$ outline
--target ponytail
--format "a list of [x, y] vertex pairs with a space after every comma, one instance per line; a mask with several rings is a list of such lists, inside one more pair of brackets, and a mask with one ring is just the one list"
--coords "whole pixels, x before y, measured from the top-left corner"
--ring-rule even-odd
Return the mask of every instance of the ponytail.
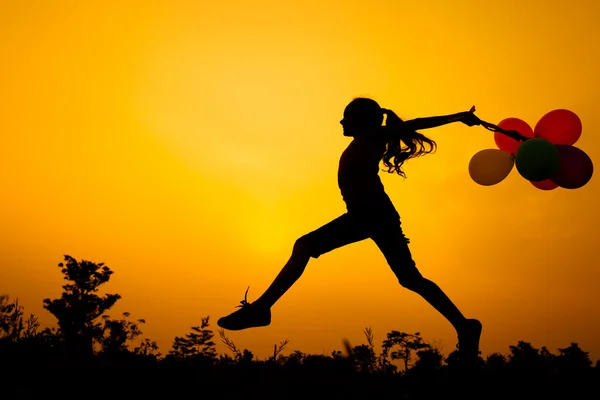
[[396, 173], [405, 178], [407, 177], [402, 169], [403, 163], [409, 159], [435, 152], [437, 146], [436, 142], [413, 130], [407, 130], [403, 128], [403, 120], [391, 110], [383, 109], [383, 114], [387, 115], [386, 125], [382, 127], [386, 133], [386, 149], [383, 156], [383, 163], [387, 168], [389, 173]]

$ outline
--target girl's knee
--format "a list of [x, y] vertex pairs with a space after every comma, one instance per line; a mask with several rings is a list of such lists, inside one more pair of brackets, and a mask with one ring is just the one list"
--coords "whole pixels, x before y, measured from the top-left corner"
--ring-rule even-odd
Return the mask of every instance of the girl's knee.
[[293, 247], [293, 256], [310, 258], [312, 255], [314, 246], [312, 244], [309, 235], [304, 235], [296, 240]]
[[418, 274], [419, 275], [413, 274], [408, 274], [406, 275], [402, 275], [398, 276], [398, 280], [401, 285], [406, 288], [413, 291], [418, 291], [421, 286], [424, 283], [425, 279], [422, 275]]
[[416, 267], [416, 266], [413, 262], [393, 270], [400, 284], [404, 287], [410, 290], [414, 290], [419, 288], [421, 286], [425, 279], [421, 274]]

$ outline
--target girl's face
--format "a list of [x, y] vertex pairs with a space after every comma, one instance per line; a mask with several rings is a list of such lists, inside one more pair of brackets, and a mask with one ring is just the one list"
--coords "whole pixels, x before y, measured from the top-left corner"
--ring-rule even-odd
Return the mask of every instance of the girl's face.
[[343, 128], [343, 135], [349, 137], [355, 137], [363, 135], [368, 132], [369, 128], [362, 117], [354, 110], [349, 106], [344, 110], [343, 118], [340, 122]]
[[361, 130], [360, 128], [360, 124], [354, 119], [350, 116], [346, 115], [346, 112], [343, 119], [339, 122], [342, 126], [343, 130], [343, 135], [349, 137], [353, 137], [359, 135]]

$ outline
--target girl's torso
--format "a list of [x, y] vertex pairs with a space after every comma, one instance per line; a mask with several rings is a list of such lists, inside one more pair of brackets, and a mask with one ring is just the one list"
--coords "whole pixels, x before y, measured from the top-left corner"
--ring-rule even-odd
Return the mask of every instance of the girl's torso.
[[380, 208], [380, 211], [395, 210], [389, 198], [385, 192], [384, 187], [379, 176], [379, 165], [387, 146], [385, 141], [373, 135], [355, 138], [341, 155], [338, 172], [338, 185], [347, 207], [348, 211]]

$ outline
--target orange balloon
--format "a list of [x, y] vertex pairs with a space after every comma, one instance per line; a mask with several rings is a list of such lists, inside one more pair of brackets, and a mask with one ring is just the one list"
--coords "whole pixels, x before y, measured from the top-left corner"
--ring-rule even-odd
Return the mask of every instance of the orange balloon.
[[[503, 120], [497, 125], [504, 130], [515, 130], [525, 137], [532, 138], [534, 137], [534, 132], [528, 123], [518, 118], [511, 117]], [[494, 132], [494, 140], [499, 149], [514, 155], [516, 154], [518, 148], [522, 142], [513, 139], [499, 132]]]
[[559, 184], [557, 184], [550, 179], [545, 179], [547, 180], [539, 181], [541, 182], [530, 181], [531, 184], [537, 188], [541, 190], [552, 190], [557, 188]]
[[580, 137], [582, 132], [582, 124], [580, 119], [574, 112], [564, 109], [556, 109], [545, 114], [537, 123], [534, 130], [535, 136], [545, 139], [556, 145], [574, 145]]

